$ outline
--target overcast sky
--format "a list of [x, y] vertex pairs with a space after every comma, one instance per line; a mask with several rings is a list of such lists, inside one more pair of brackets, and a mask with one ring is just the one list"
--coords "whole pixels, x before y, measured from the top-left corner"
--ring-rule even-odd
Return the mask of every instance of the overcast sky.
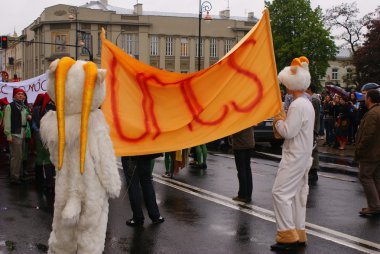
[[[47, 7], [62, 3], [70, 5], [80, 6], [91, 0], [11, 0], [6, 1], [2, 0], [3, 4], [2, 11], [2, 18], [0, 22], [0, 35], [13, 34], [14, 30], [20, 35], [22, 29], [32, 23], [42, 12]], [[222, 10], [229, 6], [231, 16], [247, 16], [247, 12], [254, 12], [256, 17], [260, 17], [264, 6], [264, 0], [209, 0], [212, 4], [211, 15], [217, 15]], [[198, 13], [199, 4], [199, 0], [138, 0], [138, 2], [143, 4], [143, 9], [147, 11], [162, 11], [171, 12], [194, 13]], [[359, 0], [357, 1], [362, 16], [367, 13], [372, 12], [379, 4], [378, 0]], [[343, 2], [350, 3], [354, 1], [324, 0], [311, 0], [312, 7], [314, 8], [320, 5], [323, 10], [330, 8], [334, 5], [338, 5]], [[129, 9], [133, 9], [133, 5], [136, 4], [137, 0], [109, 0], [108, 4]]]

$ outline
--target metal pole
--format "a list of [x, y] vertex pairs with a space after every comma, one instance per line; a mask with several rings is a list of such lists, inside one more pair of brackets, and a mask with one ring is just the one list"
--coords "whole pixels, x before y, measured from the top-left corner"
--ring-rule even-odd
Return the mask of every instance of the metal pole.
[[78, 57], [78, 22], [77, 11], [75, 15], [76, 23], [76, 27], [75, 34], [76, 32], [75, 41], [76, 39], [75, 44], [75, 58], [77, 61]]
[[207, 20], [209, 20], [211, 19], [208, 14], [208, 13], [212, 8], [212, 6], [210, 2], [208, 1], [200, 2], [203, 0], [199, 0], [199, 14], [198, 21], [199, 25], [198, 44], [198, 71], [200, 71], [201, 67], [201, 29], [202, 13], [205, 11], [207, 11], [207, 17], [206, 15]]
[[70, 6], [68, 9], [68, 11], [70, 14], [69, 19], [71, 19], [75, 18], [75, 58], [77, 61], [78, 57], [78, 28], [79, 24], [78, 19], [78, 8], [74, 6]]
[[200, 71], [201, 67], [201, 57], [200, 59], [201, 53], [201, 27], [202, 11], [202, 7], [201, 0], [199, 0], [199, 18], [198, 22], [199, 27], [198, 40], [198, 71]]

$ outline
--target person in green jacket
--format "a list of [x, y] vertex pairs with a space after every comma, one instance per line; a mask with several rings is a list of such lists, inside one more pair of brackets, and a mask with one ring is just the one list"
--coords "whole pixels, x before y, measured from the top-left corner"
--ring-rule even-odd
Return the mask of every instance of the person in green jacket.
[[9, 144], [10, 150], [10, 173], [11, 183], [20, 183], [23, 173], [22, 164], [25, 151], [24, 152], [26, 134], [27, 134], [28, 123], [31, 119], [28, 107], [25, 103], [26, 98], [26, 94], [24, 90], [20, 88], [15, 88], [13, 91], [13, 102], [5, 107], [3, 123], [4, 123], [4, 133]]

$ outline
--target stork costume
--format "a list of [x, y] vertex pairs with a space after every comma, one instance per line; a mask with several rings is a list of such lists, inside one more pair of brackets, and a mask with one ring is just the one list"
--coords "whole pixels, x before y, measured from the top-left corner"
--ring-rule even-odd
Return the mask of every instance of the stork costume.
[[41, 119], [41, 135], [42, 139], [49, 149], [52, 162], [59, 170], [56, 177], [54, 215], [51, 235], [49, 241], [49, 254], [67, 254], [77, 253], [86, 254], [98, 254], [103, 253], [108, 216], [108, 197], [115, 198], [120, 194], [121, 182], [116, 163], [116, 159], [110, 138], [107, 124], [99, 107], [105, 98], [105, 70], [97, 69], [97, 65], [91, 62], [78, 61], [65, 57], [60, 60], [55, 60], [50, 66], [48, 72], [48, 94], [56, 104], [57, 111], [50, 111]]
[[279, 134], [285, 139], [282, 152], [282, 157], [272, 191], [277, 228], [276, 244], [271, 246], [272, 249], [286, 249], [305, 245], [307, 239], [305, 231], [306, 203], [308, 194], [308, 174], [312, 161], [314, 117], [314, 109], [310, 101], [303, 95], [302, 91], [304, 91], [310, 86], [310, 74], [308, 68], [308, 61], [306, 57], [301, 57], [293, 60], [292, 65], [283, 69], [278, 75], [280, 82], [284, 84], [291, 93], [296, 92], [299, 96], [291, 103], [286, 117], [282, 115], [275, 117], [275, 127]]

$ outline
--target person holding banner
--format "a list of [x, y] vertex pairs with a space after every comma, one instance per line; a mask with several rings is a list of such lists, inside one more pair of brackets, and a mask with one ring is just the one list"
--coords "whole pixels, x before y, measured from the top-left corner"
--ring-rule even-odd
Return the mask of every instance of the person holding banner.
[[9, 144], [10, 148], [10, 171], [11, 183], [19, 184], [23, 175], [22, 165], [24, 154], [25, 142], [25, 138], [28, 131], [28, 123], [31, 119], [31, 115], [29, 113], [29, 109], [25, 102], [26, 98], [26, 94], [24, 90], [19, 88], [14, 88], [13, 93], [13, 102], [6, 106], [4, 114], [4, 133]]
[[279, 73], [278, 77], [281, 83], [285, 85], [289, 93], [293, 95], [293, 100], [290, 105], [286, 116], [281, 113], [275, 116], [273, 123], [278, 133], [285, 139], [282, 150], [282, 157], [272, 190], [274, 209], [277, 227], [276, 243], [271, 246], [271, 250], [286, 250], [300, 247], [306, 245], [307, 238], [305, 230], [306, 209], [306, 205], [309, 187], [308, 184], [308, 172], [312, 163], [313, 137], [315, 114], [313, 106], [309, 99], [305, 95], [305, 90], [309, 87], [311, 80], [308, 66], [309, 60], [305, 57], [300, 57], [293, 60], [291, 66], [285, 68]]

